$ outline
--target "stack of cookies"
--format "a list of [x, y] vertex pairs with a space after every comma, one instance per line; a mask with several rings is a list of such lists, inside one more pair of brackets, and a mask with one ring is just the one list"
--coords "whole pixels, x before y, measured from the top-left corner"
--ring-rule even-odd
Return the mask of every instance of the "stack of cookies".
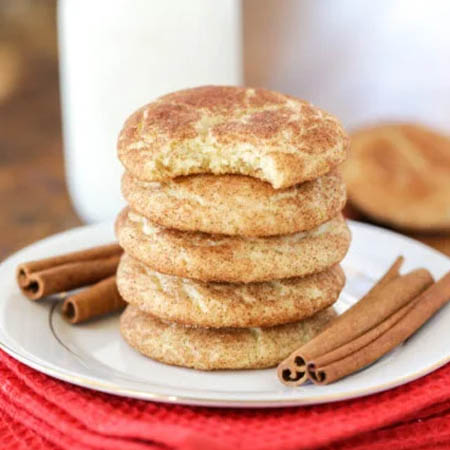
[[207, 370], [273, 367], [320, 331], [335, 314], [332, 306], [343, 288], [345, 278], [339, 264], [349, 248], [350, 234], [341, 212], [346, 200], [344, 183], [334, 168], [347, 158], [348, 139], [340, 124], [334, 117], [302, 100], [261, 89], [210, 86], [184, 90], [162, 97], [138, 110], [125, 123], [118, 142], [119, 157], [126, 169], [121, 187], [129, 206], [119, 214], [116, 224], [116, 235], [125, 252], [118, 269], [117, 282], [120, 293], [129, 304], [121, 318], [121, 333], [130, 345], [145, 355], [165, 363]]

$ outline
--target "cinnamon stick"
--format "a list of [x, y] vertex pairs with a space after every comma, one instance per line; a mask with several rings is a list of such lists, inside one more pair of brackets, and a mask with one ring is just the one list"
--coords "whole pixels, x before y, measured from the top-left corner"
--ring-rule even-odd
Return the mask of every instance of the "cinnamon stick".
[[49, 295], [70, 290], [94, 283], [115, 274], [122, 251], [121, 247], [114, 243], [45, 259], [20, 264], [17, 268], [16, 273], [18, 285], [24, 294], [31, 300], [37, 300]]
[[379, 324], [357, 338], [329, 352], [322, 355], [307, 363], [307, 368], [308, 372], [315, 370], [318, 367], [323, 367], [347, 356], [359, 350], [376, 339], [398, 322], [417, 302], [417, 298], [407, 304], [394, 313]]
[[[412, 335], [442, 307], [450, 300], [450, 271], [445, 276], [426, 290], [411, 302], [374, 329], [361, 338], [359, 343], [353, 342], [331, 353], [324, 355], [309, 363], [307, 369], [312, 381], [317, 384], [328, 384], [356, 371], [372, 363], [399, 345]], [[366, 345], [360, 345], [365, 341]]]
[[80, 292], [67, 298], [63, 303], [62, 312], [65, 318], [73, 324], [84, 322], [93, 318], [121, 310], [126, 306], [126, 302], [121, 297], [117, 289], [115, 276], [111, 276]]
[[386, 273], [360, 301], [336, 319], [321, 333], [301, 348], [294, 352], [278, 366], [278, 377], [285, 384], [291, 386], [297, 386], [303, 383], [308, 379], [307, 362], [338, 348], [362, 335], [410, 302], [419, 294], [432, 284], [433, 279], [428, 270], [418, 269], [402, 276], [399, 275], [399, 270], [403, 262], [403, 258], [399, 256]]
[[[288, 386], [298, 386], [304, 383], [308, 379], [308, 375], [305, 361], [294, 352], [287, 358], [279, 364], [277, 371], [278, 377], [282, 383]], [[393, 263], [385, 274], [378, 280], [361, 301], [371, 295], [375, 295], [381, 287], [399, 276], [399, 270], [404, 261], [404, 256], [399, 256]]]

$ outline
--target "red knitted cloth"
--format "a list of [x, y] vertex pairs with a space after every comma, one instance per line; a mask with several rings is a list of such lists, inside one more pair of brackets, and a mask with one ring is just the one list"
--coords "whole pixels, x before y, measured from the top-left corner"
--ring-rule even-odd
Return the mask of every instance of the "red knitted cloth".
[[118, 449], [122, 450], [155, 449], [217, 450], [232, 449], [310, 449], [314, 448], [341, 449], [450, 449], [450, 364], [419, 380], [386, 392], [355, 400], [316, 406], [258, 410], [223, 409], [169, 405], [122, 398], [77, 387], [51, 378], [23, 365], [0, 351], [0, 448], [5, 449]]

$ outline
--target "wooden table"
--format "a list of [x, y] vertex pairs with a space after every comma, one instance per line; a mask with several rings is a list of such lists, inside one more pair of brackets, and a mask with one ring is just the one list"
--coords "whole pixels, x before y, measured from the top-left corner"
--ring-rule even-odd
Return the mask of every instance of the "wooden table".
[[30, 74], [11, 95], [0, 103], [0, 203], [2, 210], [0, 217], [0, 261], [16, 250], [46, 236], [81, 224], [71, 205], [64, 180], [64, 165], [63, 161], [57, 71], [56, 61], [40, 61], [30, 65]]

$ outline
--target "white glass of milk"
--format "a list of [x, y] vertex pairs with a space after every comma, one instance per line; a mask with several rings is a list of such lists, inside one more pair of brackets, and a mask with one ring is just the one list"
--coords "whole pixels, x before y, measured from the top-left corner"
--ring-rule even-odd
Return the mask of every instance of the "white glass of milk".
[[116, 155], [117, 136], [125, 119], [137, 108], [163, 94], [183, 88], [207, 84], [242, 84], [241, 25], [240, 0], [60, 0], [58, 10], [63, 129], [67, 180], [72, 201], [79, 215], [88, 223], [114, 218], [123, 204], [120, 193], [120, 181], [122, 170]]

